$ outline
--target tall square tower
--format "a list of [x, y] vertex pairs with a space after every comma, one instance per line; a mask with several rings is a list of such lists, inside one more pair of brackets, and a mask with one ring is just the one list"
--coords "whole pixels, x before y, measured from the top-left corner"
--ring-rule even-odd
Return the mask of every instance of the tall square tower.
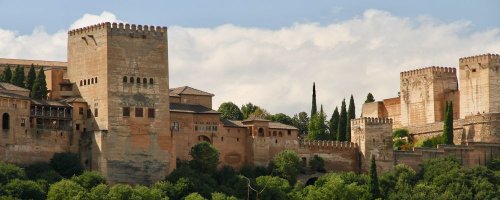
[[481, 55], [462, 58], [459, 59], [460, 99], [461, 101], [460, 106], [460, 117], [463, 118], [470, 115], [474, 115], [478, 113], [491, 113], [500, 112], [500, 56], [497, 54], [484, 54], [486, 55]]
[[149, 184], [161, 179], [175, 166], [175, 158], [172, 158], [172, 143], [169, 125], [170, 118], [169, 111], [169, 97], [167, 31], [166, 27], [160, 27], [110, 23], [109, 22], [68, 31], [68, 76], [75, 86], [77, 91], [87, 103], [89, 108], [85, 113], [87, 117], [84, 135], [91, 139], [91, 157], [87, 162], [91, 169], [100, 171], [110, 183], [134, 183]]

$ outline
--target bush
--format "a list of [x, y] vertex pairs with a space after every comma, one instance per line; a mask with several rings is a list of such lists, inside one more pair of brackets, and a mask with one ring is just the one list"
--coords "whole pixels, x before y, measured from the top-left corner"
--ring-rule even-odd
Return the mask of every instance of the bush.
[[184, 196], [184, 200], [207, 200], [199, 194], [195, 192], [190, 194], [185, 197]]
[[10, 181], [16, 179], [24, 179], [26, 178], [26, 174], [24, 170], [19, 167], [15, 165], [6, 163], [0, 162], [0, 185], [4, 185], [8, 183]]
[[71, 178], [71, 180], [77, 183], [86, 189], [89, 190], [94, 187], [100, 184], [105, 184], [106, 182], [105, 178], [97, 172], [93, 171], [85, 171], [84, 173], [78, 176], [75, 176]]
[[404, 140], [398, 138], [397, 140], [396, 138], [393, 144], [393, 149], [396, 150], [401, 150], [405, 144], [406, 146], [407, 144], [408, 143]]
[[103, 184], [99, 184], [91, 189], [89, 195], [89, 199], [96, 200], [107, 200], [107, 197], [109, 192], [109, 188], [107, 185]]
[[58, 182], [51, 185], [46, 199], [51, 200], [72, 199], [84, 199], [87, 195], [85, 189], [81, 186], [74, 182], [69, 180], [62, 180]]
[[30, 199], [39, 200], [45, 199], [45, 192], [42, 186], [41, 186], [37, 183], [33, 181], [28, 180], [24, 180], [14, 179], [4, 186], [4, 189], [8, 195], [21, 199]]
[[409, 131], [406, 129], [395, 129], [393, 133], [393, 138], [399, 138], [408, 137], [409, 135]]
[[66, 178], [69, 178], [75, 175], [79, 175], [83, 172], [83, 168], [80, 162], [79, 156], [77, 154], [66, 152], [62, 152], [64, 153], [56, 153], [50, 161], [50, 164], [54, 170], [60, 174], [62, 176]]
[[324, 167], [325, 167], [325, 163], [324, 159], [318, 156], [319, 155], [314, 155], [314, 157], [309, 161], [309, 165], [312, 171], [320, 172], [324, 172], [326, 171]]
[[500, 171], [500, 157], [496, 157], [494, 158], [490, 161], [487, 164], [488, 169], [495, 171]]
[[108, 195], [108, 199], [117, 200], [124, 200], [131, 199], [132, 196], [134, 191], [133, 190], [131, 186], [123, 184], [116, 184], [110, 188]]
[[438, 144], [443, 144], [443, 140], [441, 136], [436, 136], [423, 140], [419, 141], [414, 145], [417, 147], [423, 147], [436, 148]]
[[28, 166], [25, 169], [28, 179], [33, 180], [39, 180], [39, 179], [47, 181], [50, 184], [60, 181], [63, 177], [58, 173], [47, 163], [42, 162], [38, 162]]

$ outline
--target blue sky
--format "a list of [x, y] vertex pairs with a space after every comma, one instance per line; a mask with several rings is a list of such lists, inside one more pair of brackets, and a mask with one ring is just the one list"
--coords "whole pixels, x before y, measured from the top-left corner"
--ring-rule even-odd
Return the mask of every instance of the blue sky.
[[312, 82], [316, 82], [318, 104], [322, 104], [329, 115], [346, 98], [353, 94], [356, 102], [358, 116], [367, 93], [372, 92], [377, 100], [396, 97], [399, 90], [399, 72], [430, 66], [457, 67], [459, 57], [490, 53], [500, 54], [500, 1], [488, 0], [481, 1], [425, 0], [415, 1], [393, 0], [380, 1], [370, 0], [330, 1], [323, 0], [311, 1], [278, 0], [272, 1], [134, 1], [94, 0], [77, 2], [64, 0], [24, 1], [0, 0], [0, 57], [8, 58], [54, 60], [66, 61], [67, 30], [71, 28], [76, 28], [106, 21], [121, 21], [135, 24], [168, 26], [169, 44], [169, 71], [171, 87], [188, 85], [215, 94], [214, 101], [215, 110], [221, 102], [231, 101], [239, 105], [251, 102], [266, 109], [271, 113], [284, 113], [292, 115], [301, 111], [310, 111]]
[[245, 27], [258, 27], [275, 29], [303, 22], [315, 22], [325, 24], [349, 19], [360, 15], [367, 9], [385, 10], [396, 16], [405, 17], [414, 17], [422, 15], [427, 15], [445, 22], [450, 22], [460, 20], [466, 20], [472, 22], [473, 28], [482, 29], [500, 26], [500, 1], [496, 0], [473, 1], [447, 0], [421, 0], [417, 1], [395, 0], [378, 1], [374, 0], [344, 0], [340, 1], [326, 0], [281, 0], [265, 1], [217, 0], [213, 1], [201, 0], [155, 1], [134, 1], [98, 0], [74, 1], [61, 0], [27, 1], [0, 0], [0, 27], [19, 31], [23, 33], [30, 33], [35, 26], [44, 26], [48, 32], [54, 32], [63, 29], [86, 13], [100, 13], [105, 10], [115, 14], [125, 21], [135, 23], [173, 26], [171, 25], [190, 27], [213, 27], [225, 24], [232, 24]]

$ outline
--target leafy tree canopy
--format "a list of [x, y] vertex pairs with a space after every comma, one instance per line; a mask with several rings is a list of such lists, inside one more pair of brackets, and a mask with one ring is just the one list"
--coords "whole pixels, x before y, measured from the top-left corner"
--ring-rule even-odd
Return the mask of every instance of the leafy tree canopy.
[[207, 142], [201, 142], [192, 147], [190, 153], [193, 159], [190, 162], [190, 166], [194, 169], [196, 169], [204, 173], [214, 173], [218, 164], [219, 158], [219, 154], [218, 150], [209, 143]]
[[243, 115], [241, 111], [238, 106], [231, 102], [224, 102], [219, 106], [218, 111], [221, 112], [221, 117], [222, 119], [235, 120], [243, 120]]

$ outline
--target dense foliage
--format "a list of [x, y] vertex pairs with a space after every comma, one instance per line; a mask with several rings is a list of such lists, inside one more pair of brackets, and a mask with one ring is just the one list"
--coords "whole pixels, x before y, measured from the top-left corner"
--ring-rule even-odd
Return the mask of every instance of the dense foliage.
[[353, 97], [353, 95], [351, 95], [350, 99], [347, 113], [346, 130], [346, 134], [345, 139], [346, 141], [350, 141], [351, 137], [351, 120], [356, 118], [355, 111], [355, 105]]
[[224, 102], [219, 106], [218, 111], [219, 112], [221, 113], [221, 119], [236, 120], [243, 120], [243, 114], [241, 111], [238, 106], [231, 102]]
[[453, 145], [453, 103], [451, 102], [446, 102], [446, 111], [444, 116], [443, 129], [443, 136], [442, 134], [443, 139], [442, 140], [444, 144]]
[[368, 103], [375, 102], [374, 95], [373, 97], [372, 93], [368, 93], [366, 98], [365, 103]]
[[345, 99], [343, 99], [341, 106], [339, 121], [337, 129], [337, 140], [340, 141], [346, 141], [346, 133], [347, 117], [347, 113]]
[[47, 99], [48, 90], [46, 80], [46, 78], [43, 67], [39, 69], [39, 71], [33, 84], [33, 89], [32, 87], [30, 97], [36, 99]]

